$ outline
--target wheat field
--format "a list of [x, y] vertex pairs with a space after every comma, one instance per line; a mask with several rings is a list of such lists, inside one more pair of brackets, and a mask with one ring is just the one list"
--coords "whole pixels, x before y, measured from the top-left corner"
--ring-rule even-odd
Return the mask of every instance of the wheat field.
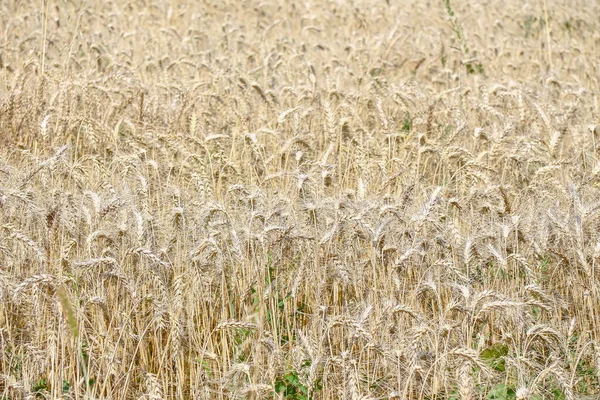
[[600, 5], [597, 1], [327, 0], [298, 2], [278, 0], [143, 0], [121, 1], [2, 0], [0, 8], [0, 399], [422, 399], [485, 400], [598, 399], [600, 394], [600, 216], [600, 62]]

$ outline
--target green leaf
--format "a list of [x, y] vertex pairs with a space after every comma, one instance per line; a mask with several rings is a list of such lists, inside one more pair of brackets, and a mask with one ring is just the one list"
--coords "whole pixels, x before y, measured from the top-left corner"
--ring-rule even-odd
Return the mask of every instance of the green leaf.
[[42, 378], [38, 380], [38, 381], [34, 383], [31, 391], [36, 394], [36, 397], [44, 397], [43, 392], [49, 391], [48, 382], [46, 378]]
[[506, 344], [502, 343], [497, 343], [485, 349], [480, 353], [480, 357], [489, 365], [494, 369], [500, 372], [505, 372], [505, 358], [508, 354], [508, 348]]
[[411, 131], [412, 127], [412, 121], [410, 113], [406, 112], [408, 113], [405, 113], [402, 130], [407, 132]]
[[375, 68], [370, 69], [368, 73], [372, 77], [380, 76], [383, 72], [383, 69], [377, 67]]
[[505, 384], [498, 384], [494, 385], [488, 393], [487, 398], [489, 400], [512, 400], [516, 399], [516, 389], [512, 386], [508, 386]]
[[557, 400], [564, 400], [566, 397], [564, 393], [561, 389], [556, 388], [551, 392], [554, 396], [554, 399]]

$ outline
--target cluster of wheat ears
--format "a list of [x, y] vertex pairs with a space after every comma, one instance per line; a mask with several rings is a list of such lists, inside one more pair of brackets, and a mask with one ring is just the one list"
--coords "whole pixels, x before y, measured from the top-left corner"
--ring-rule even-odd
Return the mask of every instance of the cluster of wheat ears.
[[35, 1], [1, 0], [0, 6], [0, 399], [457, 399], [522, 400], [598, 398], [600, 391], [600, 189], [600, 63], [600, 7], [596, 1], [336, 1], [231, 0]]

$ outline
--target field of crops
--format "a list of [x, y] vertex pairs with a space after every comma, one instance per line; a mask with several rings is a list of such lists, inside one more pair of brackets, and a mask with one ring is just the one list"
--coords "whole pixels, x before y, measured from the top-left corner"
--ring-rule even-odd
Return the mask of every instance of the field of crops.
[[290, 399], [557, 400], [596, 399], [600, 397], [600, 243], [600, 5], [599, 1], [333, 0], [234, 0], [30, 1], [0, 0], [0, 399]]

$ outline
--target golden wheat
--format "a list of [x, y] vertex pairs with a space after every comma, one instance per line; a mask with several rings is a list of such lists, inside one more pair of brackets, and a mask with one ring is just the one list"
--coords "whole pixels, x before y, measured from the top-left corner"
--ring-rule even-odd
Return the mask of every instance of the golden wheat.
[[0, 111], [0, 398], [147, 399], [303, 398], [318, 399], [591, 399], [600, 397], [600, 239], [599, 84], [595, 49], [600, 45], [597, 1], [487, 2], [447, 1], [245, 1], [63, 2], [48, 0], [41, 2], [0, 1]]

